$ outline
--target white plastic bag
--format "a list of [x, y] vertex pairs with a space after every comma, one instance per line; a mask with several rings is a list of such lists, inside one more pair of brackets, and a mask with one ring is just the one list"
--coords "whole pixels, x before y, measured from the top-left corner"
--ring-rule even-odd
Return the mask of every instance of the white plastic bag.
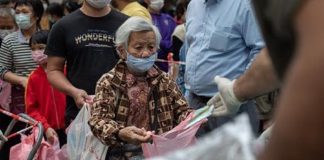
[[233, 123], [228, 123], [217, 129], [212, 132], [204, 137], [198, 140], [197, 144], [188, 148], [171, 153], [162, 157], [156, 157], [151, 160], [185, 160], [222, 160], [255, 160], [256, 158], [254, 147], [255, 142], [255, 138], [252, 131], [249, 121], [248, 116], [245, 114], [239, 116], [235, 119]]
[[67, 149], [68, 155], [70, 160], [104, 160], [107, 152], [108, 146], [106, 146], [99, 141], [92, 133], [89, 126], [88, 127], [88, 122], [90, 115], [89, 105], [85, 104], [79, 112], [77, 116], [74, 120], [70, 125], [67, 132]]

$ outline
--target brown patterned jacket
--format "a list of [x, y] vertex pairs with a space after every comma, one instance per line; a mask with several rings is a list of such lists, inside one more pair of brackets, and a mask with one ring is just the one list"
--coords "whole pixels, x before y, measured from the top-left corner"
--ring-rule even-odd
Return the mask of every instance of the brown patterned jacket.
[[[95, 96], [93, 106], [91, 110], [91, 116], [89, 120], [89, 125], [94, 135], [105, 144], [111, 146], [120, 146], [121, 143], [118, 141], [117, 134], [119, 130], [125, 127], [129, 111], [129, 101], [126, 89], [126, 73], [127, 67], [124, 61], [119, 61], [115, 68], [101, 77], [97, 83]], [[193, 110], [189, 108], [187, 103], [181, 92], [176, 84], [170, 77], [155, 66], [153, 67], [157, 72], [152, 76], [147, 76], [147, 80], [150, 88], [148, 100], [148, 105], [149, 111], [151, 124], [155, 122], [155, 117], [154, 113], [157, 112], [156, 132], [159, 134], [169, 131], [186, 118], [186, 116]], [[155, 89], [156, 100], [158, 101], [156, 111], [153, 95], [153, 90]]]

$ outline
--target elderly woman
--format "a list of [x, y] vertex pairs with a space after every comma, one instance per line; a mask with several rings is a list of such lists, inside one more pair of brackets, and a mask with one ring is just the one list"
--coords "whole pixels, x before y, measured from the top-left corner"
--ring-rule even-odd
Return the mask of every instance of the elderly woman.
[[186, 118], [191, 110], [188, 106], [186, 101], [174, 81], [165, 73], [158, 68], [154, 63], [157, 57], [157, 52], [161, 37], [157, 28], [144, 19], [137, 17], [131, 17], [119, 28], [116, 34], [116, 43], [121, 59], [115, 67], [109, 72], [103, 75], [97, 84], [96, 92], [89, 122], [93, 134], [101, 140], [105, 144], [110, 145], [106, 159], [131, 159], [139, 154], [124, 152], [130, 144], [137, 145], [149, 141], [151, 135], [146, 131], [154, 131], [157, 135], [169, 131]]

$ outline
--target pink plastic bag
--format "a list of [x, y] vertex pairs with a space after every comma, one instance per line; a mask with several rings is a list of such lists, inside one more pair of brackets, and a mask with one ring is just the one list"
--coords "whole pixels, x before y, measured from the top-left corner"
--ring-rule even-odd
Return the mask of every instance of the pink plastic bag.
[[0, 80], [0, 106], [6, 110], [9, 111], [9, 106], [11, 102], [11, 84], [4, 81]]
[[143, 154], [145, 158], [150, 158], [155, 156], [159, 156], [175, 150], [182, 149], [192, 145], [196, 143], [196, 139], [195, 135], [201, 124], [207, 120], [205, 119], [201, 120], [195, 124], [188, 128], [186, 128], [187, 125], [189, 121], [194, 117], [191, 113], [186, 119], [177, 126], [168, 132], [164, 133], [160, 135], [152, 135], [152, 137], [153, 143], [143, 143], [142, 146]]
[[54, 140], [53, 144], [49, 144], [49, 143], [43, 140], [38, 152], [39, 152], [38, 159], [41, 160], [68, 160], [68, 156], [66, 150], [66, 146], [63, 146], [61, 150], [60, 147], [59, 140], [56, 138], [54, 138]]
[[[58, 138], [54, 138], [54, 143], [50, 144], [43, 139], [39, 148], [37, 152], [34, 157], [35, 160], [68, 160], [66, 151], [66, 147], [63, 146], [60, 150]], [[10, 160], [26, 160], [28, 157], [32, 149], [34, 144], [36, 143], [35, 141], [38, 134], [38, 129], [34, 129], [32, 133], [33, 134], [28, 135], [28, 136], [21, 134], [21, 143], [18, 144], [10, 148]]]
[[32, 147], [34, 143], [34, 138], [32, 134], [32, 136], [28, 136], [21, 134], [21, 143], [18, 144], [10, 148], [10, 155], [9, 159], [12, 160], [25, 160], [29, 157], [28, 156], [32, 149]]

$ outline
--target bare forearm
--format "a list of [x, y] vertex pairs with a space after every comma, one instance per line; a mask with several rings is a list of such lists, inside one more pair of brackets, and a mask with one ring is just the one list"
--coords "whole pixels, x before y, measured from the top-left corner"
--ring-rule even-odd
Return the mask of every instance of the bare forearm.
[[287, 74], [279, 101], [275, 118], [276, 123], [273, 129], [271, 139], [261, 159], [264, 160], [303, 160], [308, 159], [313, 160], [324, 159], [324, 141], [323, 137], [324, 129], [324, 120], [323, 115], [324, 109], [323, 105], [324, 85], [324, 77], [322, 73], [324, 66], [324, 46], [323, 48], [324, 34], [323, 29], [324, 25], [324, 21], [319, 21], [324, 13], [323, 7], [324, 1], [320, 0], [306, 1], [296, 16], [295, 25], [298, 41], [295, 54], [289, 70], [286, 72]]
[[47, 74], [48, 79], [51, 84], [56, 88], [67, 95], [72, 96], [73, 96], [73, 93], [76, 89], [68, 80], [62, 71], [58, 71], [54, 70], [55, 71], [49, 71]]
[[10, 71], [6, 73], [5, 72], [4, 79], [4, 80], [12, 84], [17, 85], [24, 85], [24, 81], [27, 81], [27, 77], [19, 76], [15, 74]]
[[[309, 159], [324, 159], [323, 149], [324, 145], [323, 135], [324, 129], [323, 112], [324, 110], [322, 101], [324, 93], [324, 77], [316, 73], [322, 72], [323, 64], [320, 60], [311, 60], [307, 62], [302, 62], [303, 60], [310, 59], [305, 57], [313, 55], [308, 55], [297, 62], [297, 63], [290, 72], [291, 75], [287, 77], [286, 83], [282, 90], [282, 95], [278, 104], [275, 121], [276, 123], [269, 144], [265, 150], [266, 154], [262, 155], [262, 160], [283, 160], [292, 159], [296, 160]], [[315, 59], [319, 57], [318, 55]]]
[[255, 61], [252, 63], [251, 67], [247, 70], [245, 74], [238, 78], [234, 84], [234, 93], [238, 99], [244, 101], [269, 92], [274, 90], [280, 87], [280, 83], [278, 78], [275, 72], [271, 61], [267, 51], [266, 49], [263, 49], [260, 54], [256, 57]]

